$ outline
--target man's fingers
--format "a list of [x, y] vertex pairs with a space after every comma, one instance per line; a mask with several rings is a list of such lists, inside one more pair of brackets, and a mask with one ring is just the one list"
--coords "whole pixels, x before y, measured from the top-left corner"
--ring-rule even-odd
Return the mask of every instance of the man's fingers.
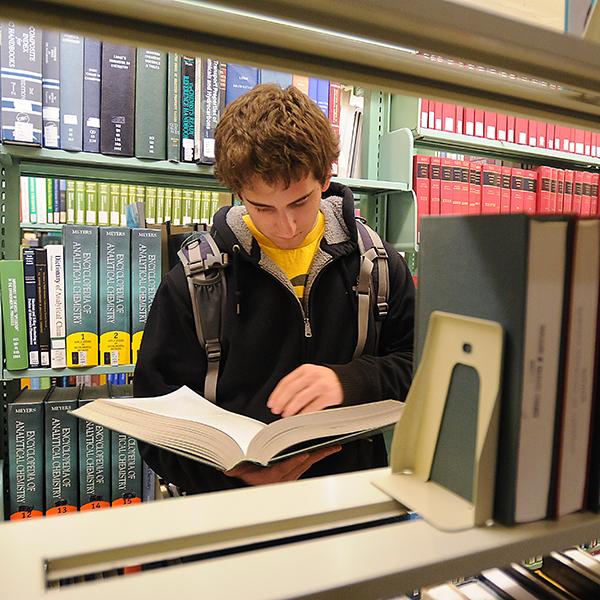
[[287, 474], [285, 481], [293, 481], [298, 479], [302, 475], [311, 467], [316, 463], [330, 455], [334, 454], [342, 449], [338, 444], [337, 446], [333, 446], [316, 450], [310, 453], [307, 459]]
[[290, 373], [280, 380], [271, 394], [267, 402], [267, 406], [273, 413], [278, 414], [282, 412], [283, 408], [291, 398], [305, 387], [310, 381], [309, 377], [304, 371], [302, 365]]
[[281, 414], [282, 417], [287, 417], [299, 413], [307, 405], [312, 403], [320, 397], [319, 385], [309, 384], [308, 386], [301, 390], [296, 394], [283, 406]]

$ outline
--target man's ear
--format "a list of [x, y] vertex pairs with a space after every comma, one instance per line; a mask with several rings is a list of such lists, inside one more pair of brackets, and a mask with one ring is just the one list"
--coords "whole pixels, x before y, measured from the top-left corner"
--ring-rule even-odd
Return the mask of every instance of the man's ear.
[[331, 176], [328, 176], [324, 183], [322, 184], [321, 188], [322, 192], [325, 192], [329, 187], [331, 179]]

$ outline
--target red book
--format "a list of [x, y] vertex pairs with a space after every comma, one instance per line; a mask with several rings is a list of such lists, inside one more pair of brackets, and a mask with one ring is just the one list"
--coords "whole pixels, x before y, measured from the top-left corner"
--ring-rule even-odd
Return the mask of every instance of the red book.
[[463, 134], [464, 128], [464, 107], [456, 105], [455, 132], [459, 134]]
[[440, 101], [435, 101], [434, 116], [434, 128], [437, 130], [443, 130], [443, 103]]
[[565, 171], [562, 169], [558, 169], [557, 197], [556, 198], [556, 210], [557, 214], [564, 214], [564, 201], [565, 179]]
[[527, 145], [528, 141], [528, 119], [519, 117], [515, 117], [515, 142], [523, 145]]
[[455, 132], [456, 105], [448, 103], [443, 103], [442, 108], [442, 125], [443, 131], [454, 133]]
[[585, 155], [585, 131], [580, 129], [574, 128], [574, 134], [575, 146], [574, 151], [576, 154]]
[[507, 118], [507, 141], [513, 143], [514, 143], [516, 139], [515, 134], [515, 117], [509, 115]]
[[511, 213], [520, 213], [524, 212], [524, 207], [525, 203], [523, 190], [524, 180], [524, 171], [521, 169], [513, 168], [511, 174]]
[[[341, 84], [334, 82], [330, 82], [329, 89], [328, 115], [332, 128], [339, 138], [341, 106]], [[338, 175], [338, 164], [337, 160], [332, 165], [332, 175]]]
[[524, 213], [533, 214], [536, 212], [536, 199], [537, 179], [537, 175], [536, 171], [530, 170], [525, 170], [523, 177], [524, 209]]
[[592, 156], [591, 152], [592, 138], [592, 132], [590, 131], [584, 131], [584, 154], [587, 156]]
[[592, 173], [587, 171], [583, 172], [582, 195], [582, 205], [581, 212], [582, 216], [591, 216], [591, 195]]
[[498, 140], [503, 141], [507, 141], [508, 137], [507, 136], [507, 123], [508, 119], [507, 115], [498, 113], [496, 121], [496, 136]]
[[591, 215], [598, 215], [598, 193], [600, 177], [599, 173], [596, 172], [591, 174]]
[[484, 111], [484, 124], [485, 138], [495, 140], [496, 138], [497, 114], [494, 112]]
[[482, 166], [482, 196], [481, 200], [482, 208], [482, 214], [500, 214], [501, 174], [501, 167], [496, 165], [489, 165], [487, 164]]
[[564, 200], [563, 201], [563, 213], [568, 214], [573, 212], [573, 203], [574, 171], [570, 170], [565, 170]]
[[555, 135], [555, 125], [549, 123], [547, 124], [546, 139], [546, 147], [549, 149], [554, 149]]
[[434, 129], [435, 127], [435, 103], [432, 99], [428, 101], [429, 105], [428, 129]]
[[481, 185], [482, 165], [477, 163], [469, 163], [469, 214], [481, 214], [481, 200], [482, 190]]
[[528, 131], [527, 140], [527, 145], [534, 147], [537, 146], [537, 122], [533, 120], [528, 120], [527, 131]]
[[557, 198], [557, 184], [558, 176], [556, 168], [552, 168], [552, 176], [550, 182], [550, 199], [549, 208], [548, 212], [552, 214], [556, 214]]
[[511, 168], [503, 166], [501, 176], [501, 207], [500, 211], [502, 214], [511, 213], [511, 205], [510, 201], [511, 197]]
[[[568, 138], [569, 142], [568, 146], [570, 154], [571, 153], [576, 153], [576, 133], [575, 128], [566, 128], [567, 130]], [[582, 143], [583, 145], [583, 141], [582, 139]]]
[[462, 175], [461, 171], [462, 161], [454, 158], [453, 162], [452, 173], [453, 173], [452, 178], [453, 185], [452, 190], [452, 214], [462, 214]]
[[537, 170], [538, 184], [537, 189], [536, 212], [540, 214], [545, 214], [550, 213], [552, 168], [548, 166], [540, 166]]
[[480, 109], [475, 109], [475, 136], [480, 137], [484, 137], [484, 110]]
[[430, 157], [430, 215], [440, 215], [441, 172], [441, 159], [438, 157]]
[[537, 127], [537, 146], [543, 148], [547, 148], [547, 125], [545, 122], [537, 121], [536, 125]]
[[441, 158], [441, 177], [440, 200], [440, 215], [449, 215], [453, 214], [453, 160], [448, 158]]
[[554, 143], [554, 148], [552, 149], [559, 151], [563, 151], [563, 139], [562, 126], [558, 125], [555, 125], [554, 130], [555, 130]]
[[464, 133], [465, 135], [474, 136], [475, 134], [475, 109], [470, 107], [465, 107], [464, 112], [463, 121]]
[[427, 128], [429, 119], [429, 100], [421, 98], [420, 101], [420, 113], [419, 126], [422, 128]]
[[572, 212], [578, 215], [582, 215], [582, 206], [583, 184], [583, 172], [579, 171], [574, 171], [573, 191], [573, 195]]
[[593, 157], [597, 157], [598, 155], [598, 137], [596, 132], [592, 132], [591, 137], [591, 156]]
[[417, 242], [420, 242], [420, 223], [422, 216], [429, 215], [429, 178], [430, 156], [415, 155], [413, 164], [414, 170], [414, 175], [413, 188], [416, 195], [417, 203]]
[[469, 198], [469, 162], [462, 160], [464, 161], [458, 161], [462, 164], [460, 165], [461, 173], [460, 201], [461, 204], [461, 214], [468, 215], [470, 211]]

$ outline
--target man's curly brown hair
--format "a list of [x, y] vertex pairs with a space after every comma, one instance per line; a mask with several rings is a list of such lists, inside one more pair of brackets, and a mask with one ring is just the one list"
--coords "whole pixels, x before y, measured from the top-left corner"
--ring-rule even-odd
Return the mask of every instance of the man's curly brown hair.
[[301, 91], [293, 87], [283, 89], [273, 84], [263, 84], [257, 86], [230, 104], [223, 113], [215, 132], [215, 174], [221, 182], [237, 194], [257, 177], [270, 185], [284, 184], [286, 188], [292, 183], [312, 174], [323, 185], [331, 174], [331, 165], [339, 156], [339, 140], [328, 119], [314, 102]]

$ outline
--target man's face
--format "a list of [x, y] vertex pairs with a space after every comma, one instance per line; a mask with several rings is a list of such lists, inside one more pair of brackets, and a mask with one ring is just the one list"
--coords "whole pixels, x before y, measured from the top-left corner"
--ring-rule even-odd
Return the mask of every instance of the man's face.
[[286, 189], [282, 184], [271, 185], [258, 178], [253, 179], [251, 185], [243, 189], [239, 194], [255, 226], [264, 235], [276, 246], [282, 249], [292, 249], [298, 247], [315, 225], [320, 205], [321, 193], [329, 186], [329, 180], [323, 185], [311, 175], [290, 184]]

